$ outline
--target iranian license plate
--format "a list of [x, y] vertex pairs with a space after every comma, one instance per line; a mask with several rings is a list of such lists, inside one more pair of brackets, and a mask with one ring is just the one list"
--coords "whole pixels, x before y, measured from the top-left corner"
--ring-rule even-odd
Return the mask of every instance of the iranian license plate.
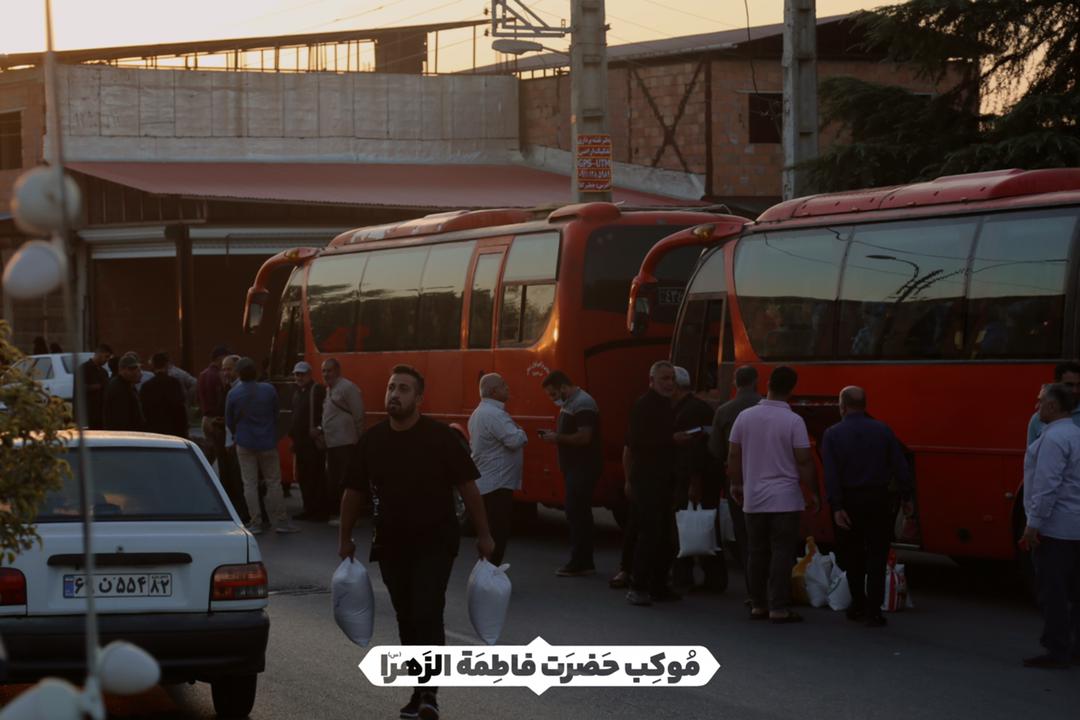
[[[94, 593], [96, 597], [168, 597], [172, 595], [172, 573], [146, 573], [140, 574], [96, 573], [94, 577]], [[86, 588], [87, 576], [83, 574], [63, 575], [63, 590], [65, 598], [86, 598]]]

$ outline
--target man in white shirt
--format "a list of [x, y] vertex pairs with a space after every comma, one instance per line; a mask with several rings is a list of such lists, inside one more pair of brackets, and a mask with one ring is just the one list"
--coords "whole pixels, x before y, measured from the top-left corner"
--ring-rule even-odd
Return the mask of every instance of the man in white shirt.
[[[347, 478], [354, 472], [357, 448], [364, 428], [364, 408], [361, 391], [355, 384], [342, 376], [340, 362], [334, 358], [328, 358], [322, 364], [322, 374], [327, 387], [327, 395], [323, 407], [321, 429], [326, 448], [327, 468], [327, 488], [330, 508], [339, 507]], [[338, 525], [338, 518], [330, 518], [329, 525]]]
[[475, 482], [482, 496], [491, 533], [495, 541], [495, 550], [490, 560], [495, 565], [501, 564], [510, 532], [513, 507], [513, 492], [522, 486], [523, 448], [528, 440], [527, 433], [515, 423], [504, 407], [509, 398], [509, 387], [503, 378], [494, 372], [483, 376], [479, 384], [481, 401], [470, 417], [468, 424], [472, 458], [482, 476]]

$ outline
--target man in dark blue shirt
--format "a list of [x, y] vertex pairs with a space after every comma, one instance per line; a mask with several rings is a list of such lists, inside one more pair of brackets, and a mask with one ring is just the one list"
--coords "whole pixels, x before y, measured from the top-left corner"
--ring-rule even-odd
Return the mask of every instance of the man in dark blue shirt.
[[822, 450], [828, 500], [833, 513], [842, 565], [846, 571], [853, 602], [847, 612], [849, 620], [865, 620], [870, 627], [886, 625], [881, 610], [884, 594], [885, 572], [893, 525], [890, 484], [893, 480], [902, 497], [911, 492], [909, 468], [900, 443], [887, 425], [866, 415], [866, 393], [861, 387], [848, 386], [839, 395], [839, 408], [842, 420], [825, 431]]

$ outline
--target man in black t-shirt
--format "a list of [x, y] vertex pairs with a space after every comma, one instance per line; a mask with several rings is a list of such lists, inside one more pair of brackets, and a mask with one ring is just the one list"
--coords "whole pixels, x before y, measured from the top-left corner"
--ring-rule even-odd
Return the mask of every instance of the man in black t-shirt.
[[88, 429], [104, 429], [103, 412], [103, 404], [105, 389], [111, 378], [105, 368], [113, 352], [108, 345], [99, 344], [91, 358], [80, 365], [80, 373], [79, 378], [85, 393], [86, 420]]
[[565, 506], [572, 548], [570, 561], [556, 571], [556, 576], [571, 577], [588, 575], [594, 573], [592, 500], [596, 485], [603, 471], [603, 459], [599, 409], [593, 398], [581, 388], [575, 385], [563, 371], [555, 370], [544, 378], [541, 385], [549, 398], [560, 408], [555, 431], [541, 429], [539, 438], [557, 446], [559, 466], [565, 480]]
[[[352, 557], [356, 550], [350, 533], [360, 514], [369, 487], [374, 510], [374, 528], [370, 560], [378, 562], [395, 610], [402, 645], [436, 646], [445, 644], [443, 617], [446, 589], [459, 540], [453, 490], [457, 488], [476, 530], [479, 555], [489, 559], [496, 545], [489, 531], [483, 500], [474, 482], [480, 475], [466, 448], [450, 427], [420, 414], [425, 379], [411, 366], [394, 366], [385, 395], [387, 418], [360, 436], [355, 473], [346, 480], [342, 501], [338, 557]], [[416, 688], [409, 703], [401, 709], [401, 717], [438, 720], [437, 687]]]

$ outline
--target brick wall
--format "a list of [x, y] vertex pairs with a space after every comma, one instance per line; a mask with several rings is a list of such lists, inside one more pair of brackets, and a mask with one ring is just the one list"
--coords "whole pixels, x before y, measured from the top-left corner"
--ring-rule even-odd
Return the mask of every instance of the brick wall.
[[[749, 142], [748, 104], [751, 92], [782, 92], [782, 68], [777, 60], [757, 60], [752, 64], [742, 59], [713, 59], [708, 70], [697, 60], [613, 68], [609, 71], [609, 113], [615, 160], [697, 174], [706, 173], [708, 148], [706, 142], [706, 78], [711, 74], [713, 189], [715, 196], [776, 198], [781, 194], [782, 149], [778, 143], [756, 144]], [[568, 76], [527, 79], [520, 84], [522, 146], [542, 146], [570, 150], [570, 84]], [[818, 77], [850, 76], [876, 82], [898, 84], [918, 92], [935, 92], [934, 84], [917, 79], [911, 70], [885, 63], [860, 61], [819, 61]], [[685, 107], [673, 135], [678, 151], [669, 142], [665, 148], [665, 126], [672, 126], [684, 101]], [[835, 139], [836, 132], [825, 127], [821, 135], [822, 148]], [[956, 77], [945, 80], [942, 87], [951, 86]]]

